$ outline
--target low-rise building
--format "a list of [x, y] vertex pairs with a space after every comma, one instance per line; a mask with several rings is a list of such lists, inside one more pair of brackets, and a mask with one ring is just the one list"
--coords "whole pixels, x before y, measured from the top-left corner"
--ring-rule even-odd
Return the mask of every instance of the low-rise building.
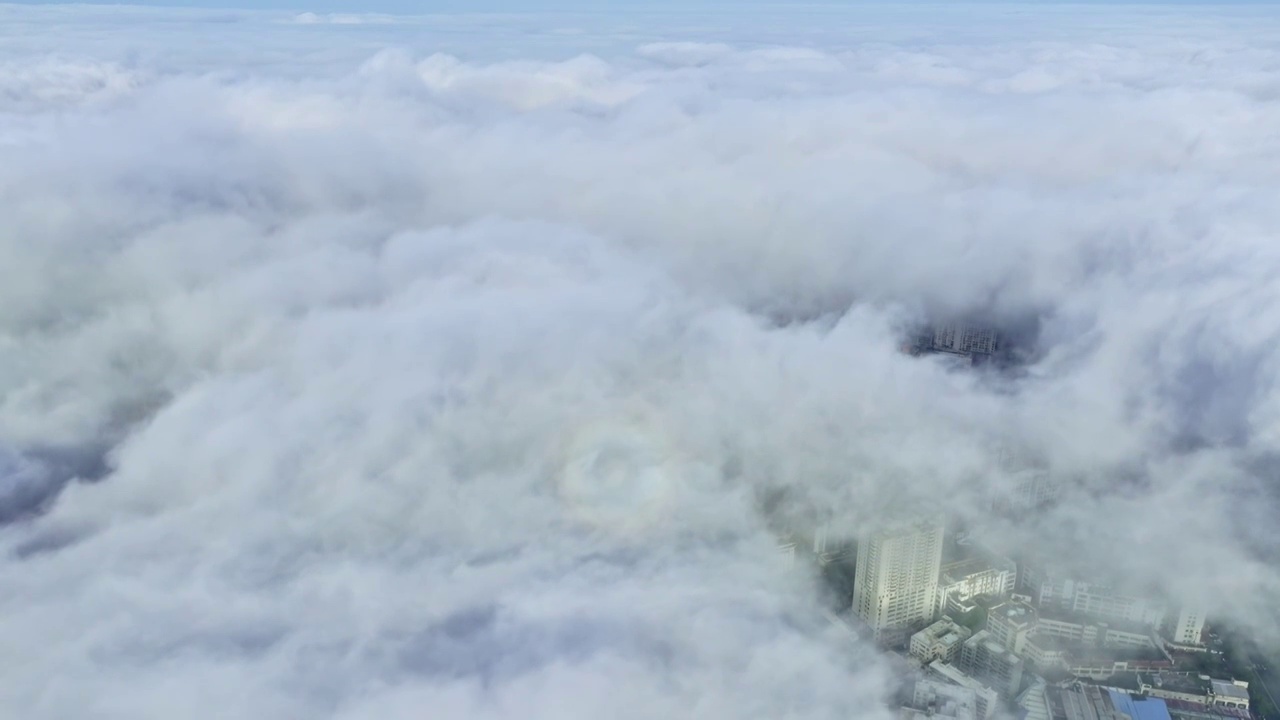
[[973, 556], [945, 563], [941, 567], [937, 593], [939, 613], [961, 613], [971, 599], [981, 596], [996, 598], [1006, 597], [1015, 589], [1016, 575], [1016, 565], [1011, 559], [979, 554]]
[[1163, 672], [1173, 669], [1174, 663], [1158, 650], [1148, 648], [1139, 650], [1099, 650], [1092, 652], [1068, 650], [1065, 654], [1066, 670], [1076, 677], [1103, 680], [1128, 672]]
[[1136, 622], [1093, 620], [1080, 614], [1050, 609], [1040, 611], [1034, 634], [1039, 635], [1048, 635], [1087, 646], [1110, 648], [1155, 648], [1161, 645], [1152, 626]]
[[987, 614], [986, 629], [995, 641], [1000, 643], [1007, 650], [1021, 656], [1024, 652], [1027, 639], [1035, 630], [1038, 622], [1038, 614], [1035, 608], [1021, 600], [1010, 600], [990, 608]]
[[954, 720], [979, 720], [977, 695], [973, 689], [964, 687], [940, 680], [921, 678], [915, 682], [911, 703], [900, 710], [899, 715], [900, 720], [923, 720], [936, 717], [952, 718]]
[[1207, 678], [1191, 675], [1156, 673], [1138, 673], [1139, 692], [1154, 697], [1166, 698], [1207, 704], [1210, 688]]
[[949, 618], [942, 618], [912, 636], [909, 645], [909, 654], [926, 664], [938, 659], [949, 663], [955, 661], [963, 644], [971, 635], [971, 631], [957, 624]]
[[993, 639], [988, 631], [982, 630], [965, 641], [960, 653], [959, 668], [968, 675], [985, 682], [998, 691], [1005, 699], [1015, 697], [1021, 684], [1023, 665], [1019, 658]]
[[1000, 706], [1000, 697], [998, 692], [985, 683], [968, 675], [958, 668], [951, 664], [934, 661], [927, 666], [928, 677], [940, 679], [957, 686], [970, 689], [975, 693], [977, 714], [978, 720], [990, 720], [997, 712]]
[[1250, 699], [1247, 682], [1238, 680], [1222, 680], [1210, 679], [1210, 705], [1239, 708], [1249, 708]]

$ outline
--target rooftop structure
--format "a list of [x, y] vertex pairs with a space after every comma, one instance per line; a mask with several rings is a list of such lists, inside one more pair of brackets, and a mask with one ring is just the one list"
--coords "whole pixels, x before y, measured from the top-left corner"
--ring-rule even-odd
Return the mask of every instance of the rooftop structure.
[[1046, 694], [1052, 720], [1132, 720], [1127, 715], [1116, 708], [1108, 691], [1092, 685], [1077, 685], [1070, 688], [1049, 688]]
[[988, 611], [986, 631], [1008, 651], [1021, 655], [1024, 651], [1027, 639], [1037, 626], [1039, 616], [1035, 608], [1025, 602], [1018, 600], [1010, 600], [993, 607]]
[[1122, 672], [1098, 681], [1107, 688], [1127, 694], [1138, 694], [1160, 699], [1167, 707], [1174, 720], [1215, 720], [1223, 718], [1238, 720], [1254, 720], [1249, 708], [1248, 683], [1244, 681], [1213, 679], [1204, 675], [1191, 675], [1168, 672]]
[[1248, 708], [1250, 700], [1247, 682], [1236, 680], [1224, 680], [1210, 679], [1211, 691], [1211, 704], [1242, 708]]
[[1114, 708], [1133, 720], [1172, 720], [1165, 701], [1158, 698], [1146, 698], [1133, 696], [1128, 693], [1116, 690], [1108, 690], [1107, 693]]
[[957, 624], [949, 618], [943, 618], [911, 636], [909, 651], [910, 656], [917, 658], [924, 664], [937, 660], [950, 663], [956, 659], [965, 640], [971, 636], [971, 631]]
[[960, 686], [939, 680], [923, 678], [916, 681], [910, 706], [903, 708], [899, 716], [905, 720], [914, 720], [920, 717], [935, 717], [939, 716], [959, 720], [979, 720], [977, 694], [973, 689]]

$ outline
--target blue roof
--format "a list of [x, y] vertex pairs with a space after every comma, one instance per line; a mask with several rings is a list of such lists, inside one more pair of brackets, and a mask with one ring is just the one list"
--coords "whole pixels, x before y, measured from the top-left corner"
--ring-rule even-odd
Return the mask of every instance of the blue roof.
[[1128, 715], [1134, 720], [1172, 720], [1165, 701], [1158, 698], [1147, 698], [1137, 699], [1125, 692], [1114, 690], [1108, 690], [1113, 706], [1118, 710]]

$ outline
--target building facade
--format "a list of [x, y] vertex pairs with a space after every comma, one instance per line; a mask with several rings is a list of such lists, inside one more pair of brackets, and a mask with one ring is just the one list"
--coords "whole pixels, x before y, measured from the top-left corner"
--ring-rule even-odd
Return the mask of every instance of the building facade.
[[928, 673], [930, 677], [939, 679], [954, 685], [972, 690], [977, 698], [977, 715], [979, 720], [989, 720], [995, 716], [1000, 707], [1000, 696], [997, 692], [986, 684], [966, 674], [954, 665], [935, 661], [928, 665]]
[[935, 326], [932, 331], [931, 346], [934, 351], [965, 355], [991, 355], [996, 352], [998, 340], [997, 332], [992, 328], [966, 323], [948, 323]]
[[1016, 600], [1011, 600], [993, 607], [988, 611], [986, 629], [995, 641], [999, 643], [1007, 650], [1019, 655], [1024, 653], [1027, 640], [1037, 627], [1038, 615], [1036, 609], [1027, 603]]
[[979, 720], [977, 695], [974, 690], [939, 680], [923, 678], [916, 681], [910, 705], [904, 708], [899, 714], [900, 720], [923, 720], [940, 717], [956, 720]]
[[998, 598], [1006, 597], [1014, 591], [1016, 580], [1016, 564], [1007, 558], [977, 556], [941, 565], [938, 589], [938, 613], [962, 612], [967, 602], [978, 596], [988, 596]]
[[1161, 630], [1165, 638], [1178, 645], [1189, 646], [1199, 646], [1203, 644], [1202, 639], [1205, 622], [1205, 614], [1203, 609], [1191, 606], [1185, 606], [1172, 609], [1166, 614]]
[[941, 517], [931, 517], [865, 535], [859, 539], [853, 593], [853, 612], [872, 629], [876, 641], [883, 641], [886, 631], [911, 629], [930, 623], [935, 615], [937, 589], [943, 543], [944, 522]]
[[1010, 699], [1016, 696], [1022, 680], [1023, 665], [1021, 659], [1006, 649], [992, 638], [989, 632], [982, 630], [966, 640], [961, 650], [958, 666], [964, 673], [988, 684], [1004, 697]]
[[1157, 625], [1166, 618], [1166, 604], [1122, 593], [1108, 584], [1075, 579], [1065, 574], [1034, 562], [1025, 562], [1019, 568], [1019, 584], [1022, 591], [1032, 597], [1034, 603], [1043, 611], [1048, 608], [1086, 615], [1099, 619]]

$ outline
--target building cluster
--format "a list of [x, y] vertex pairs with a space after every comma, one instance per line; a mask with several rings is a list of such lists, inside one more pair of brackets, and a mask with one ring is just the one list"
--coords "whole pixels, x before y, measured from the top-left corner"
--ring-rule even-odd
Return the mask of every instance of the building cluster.
[[971, 364], [977, 364], [993, 358], [1000, 349], [1000, 336], [994, 327], [970, 322], [948, 322], [931, 325], [925, 328], [911, 341], [905, 344], [903, 349], [912, 355], [942, 353], [962, 358]]
[[1187, 688], [1221, 684], [1229, 688], [1234, 704], [1220, 703], [1215, 705], [1212, 699], [1200, 696], [1192, 700], [1175, 697], [1175, 693], [1149, 688], [1118, 687], [1095, 684], [1071, 683], [1049, 688], [1036, 701], [1043, 705], [1039, 708], [1028, 708], [1028, 720], [1032, 714], [1043, 715], [1046, 720], [1212, 720], [1216, 718], [1231, 718], [1243, 720], [1251, 717], [1247, 707], [1247, 684], [1240, 681], [1211, 681], [1199, 676], [1183, 683]]
[[857, 538], [854, 550], [844, 545], [839, 555], [828, 549], [825, 532], [812, 544], [815, 556], [825, 563], [838, 556], [854, 562], [850, 613], [869, 637], [882, 646], [906, 654], [918, 674], [911, 702], [902, 709], [902, 720], [928, 714], [988, 720], [1001, 708], [1021, 706], [1029, 720], [1125, 720], [1165, 720], [1161, 712], [1174, 714], [1172, 720], [1248, 717], [1249, 696], [1246, 683], [1178, 672], [1173, 652], [1204, 649], [1205, 614], [1201, 608], [1171, 606], [1126, 592], [1113, 585], [1030, 560], [1016, 561], [989, 553], [973, 543], [947, 541], [944, 517], [926, 517], [880, 527]]
[[[1254, 720], [1247, 682], [1216, 678], [1195, 672], [1208, 650], [1204, 607], [1169, 605], [1092, 570], [1082, 571], [1032, 557], [1004, 558], [946, 536], [944, 517], [924, 517], [863, 532], [853, 547], [842, 546], [846, 558], [855, 554], [849, 615], [859, 621], [867, 636], [883, 647], [905, 654], [915, 671], [915, 690], [900, 713], [903, 719], [938, 715], [989, 720], [1001, 709], [1027, 720]], [[1059, 500], [1062, 479], [1049, 470], [1046, 460], [1004, 442], [997, 447], [989, 485], [992, 514], [1021, 521]], [[967, 321], [929, 325], [902, 348], [913, 355], [943, 353], [977, 364], [993, 359], [1004, 365], [1013, 357], [994, 328]], [[833, 560], [823, 533], [823, 551], [813, 550], [821, 563]]]

